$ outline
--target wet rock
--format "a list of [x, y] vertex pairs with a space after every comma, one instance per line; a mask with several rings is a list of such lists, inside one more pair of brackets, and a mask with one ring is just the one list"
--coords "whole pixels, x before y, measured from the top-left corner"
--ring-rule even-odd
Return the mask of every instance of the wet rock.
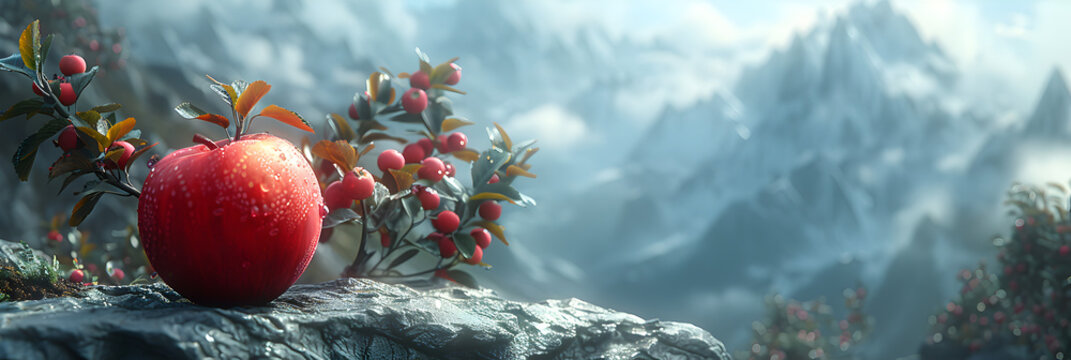
[[76, 298], [61, 298], [32, 301], [0, 303], [0, 358], [295, 358], [316, 359], [339, 358], [403, 359], [418, 358], [441, 359], [646, 359], [731, 359], [721, 342], [702, 329], [689, 324], [645, 319], [603, 308], [575, 299], [526, 303], [504, 300], [488, 289], [476, 290], [454, 286], [425, 290], [361, 279], [341, 279], [330, 282], [295, 286], [269, 306], [222, 309], [193, 305], [163, 284], [91, 287]]

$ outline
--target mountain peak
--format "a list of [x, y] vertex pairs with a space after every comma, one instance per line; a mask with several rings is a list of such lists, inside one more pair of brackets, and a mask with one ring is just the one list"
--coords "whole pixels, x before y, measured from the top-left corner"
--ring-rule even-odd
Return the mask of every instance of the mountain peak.
[[1024, 129], [1025, 135], [1043, 137], [1064, 137], [1071, 136], [1071, 129], [1068, 124], [1071, 120], [1071, 92], [1068, 88], [1064, 74], [1060, 68], [1055, 68], [1052, 72], [1038, 101], [1033, 113], [1028, 120]]

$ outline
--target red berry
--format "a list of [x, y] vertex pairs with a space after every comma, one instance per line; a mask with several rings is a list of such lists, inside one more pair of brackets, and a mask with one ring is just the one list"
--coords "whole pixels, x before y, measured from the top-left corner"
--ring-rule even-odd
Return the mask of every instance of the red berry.
[[456, 85], [460, 81], [462, 68], [458, 65], [454, 63], [450, 63], [451, 66], [454, 70], [449, 77], [443, 82], [448, 85]]
[[448, 139], [447, 135], [443, 134], [444, 135], [440, 135], [436, 138], [437, 142], [437, 149], [438, 149], [440, 153], [449, 153], [450, 151], [447, 145], [448, 141]]
[[402, 97], [402, 104], [405, 111], [411, 114], [417, 114], [422, 112], [427, 106], [427, 95], [423, 90], [416, 88], [411, 88], [405, 92]]
[[444, 258], [449, 258], [454, 256], [457, 251], [456, 246], [450, 237], [439, 234], [438, 243], [440, 251], [440, 255]]
[[359, 114], [357, 109], [355, 105], [351, 103], [351, 104], [348, 109], [348, 114], [351, 119], [358, 120], [359, 118]]
[[1059, 248], [1059, 253], [1061, 256], [1065, 256], [1069, 255], [1070, 252], [1071, 254], [1071, 247], [1068, 246], [1068, 245], [1064, 245]]
[[421, 147], [424, 151], [424, 153], [429, 155], [432, 154], [432, 153], [434, 149], [434, 145], [430, 139], [426, 138], [422, 138], [415, 143]]
[[390, 169], [397, 170], [402, 168], [405, 164], [405, 157], [395, 149], [389, 149], [381, 152], [377, 160], [377, 164], [379, 168], [384, 174], [388, 174]]
[[107, 162], [106, 168], [115, 169], [113, 168], [126, 169], [130, 158], [135, 150], [133, 145], [125, 141], [116, 141], [107, 149], [110, 151], [122, 148], [123, 152], [120, 156], [115, 162], [115, 166]]
[[418, 163], [425, 158], [426, 154], [422, 147], [418, 144], [409, 144], [404, 148], [402, 153], [405, 163]]
[[490, 179], [489, 178], [488, 184], [494, 184], [499, 182], [501, 180], [496, 172], [495, 175], [494, 173]]
[[32, 89], [35, 94], [39, 96], [45, 96], [45, 94], [38, 85], [37, 85], [36, 82], [32, 83]]
[[422, 166], [418, 171], [418, 175], [420, 178], [429, 180], [433, 182], [437, 182], [441, 180], [444, 175], [445, 167], [442, 161], [435, 157], [429, 157], [420, 162]]
[[77, 95], [75, 93], [71, 84], [66, 82], [60, 84], [58, 98], [61, 104], [65, 106], [69, 106], [75, 103], [77, 99]]
[[144, 182], [138, 206], [138, 228], [148, 260], [163, 281], [180, 294], [198, 304], [216, 306], [261, 305], [275, 299], [291, 286], [305, 270], [315, 251], [321, 231], [324, 203], [314, 171], [300, 151], [290, 142], [269, 134], [246, 134], [236, 141], [229, 139], [218, 141], [215, 148], [200, 144], [175, 151], [159, 160]]
[[386, 248], [390, 247], [391, 241], [390, 234], [385, 231], [380, 231], [380, 236], [381, 246], [385, 248]]
[[417, 197], [421, 203], [423, 209], [428, 210], [434, 210], [438, 208], [440, 204], [440, 197], [434, 189], [428, 188], [424, 188], [417, 193]]
[[433, 227], [442, 233], [451, 233], [458, 228], [460, 221], [458, 216], [452, 211], [447, 210], [439, 213], [436, 218], [432, 220]]
[[489, 246], [492, 242], [491, 235], [487, 229], [481, 228], [476, 228], [471, 231], [470, 234], [475, 240], [477, 245], [481, 248], [485, 248]]
[[471, 265], [478, 265], [482, 261], [483, 251], [482, 247], [477, 246], [474, 250], [472, 255], [464, 260], [467, 263]]
[[346, 193], [343, 183], [340, 181], [335, 181], [328, 185], [324, 193], [324, 204], [332, 211], [336, 209], [351, 207], [353, 199]]
[[325, 175], [325, 176], [337, 173], [335, 165], [333, 162], [327, 160], [323, 160], [320, 164], [319, 170], [320, 174]]
[[417, 88], [425, 90], [429, 89], [431, 85], [429, 75], [419, 70], [410, 75], [410, 87]]
[[63, 237], [61, 233], [59, 231], [55, 230], [50, 230], [47, 236], [48, 239], [56, 242], [60, 242], [63, 241]]
[[364, 200], [374, 193], [375, 180], [369, 172], [361, 167], [355, 167], [353, 170], [346, 173], [342, 181], [343, 188], [346, 194], [353, 200]]
[[62, 57], [59, 63], [60, 70], [64, 75], [69, 76], [82, 73], [86, 71], [86, 62], [80, 55], [68, 55]]
[[484, 219], [488, 220], [493, 221], [497, 220], [501, 215], [502, 207], [497, 202], [491, 201], [485, 201], [480, 204], [478, 212], [480, 216]]
[[72, 125], [68, 125], [63, 129], [58, 137], [57, 145], [65, 152], [69, 152], [77, 148], [79, 140], [76, 128]]
[[81, 284], [85, 277], [85, 275], [83, 271], [79, 269], [74, 269], [70, 274], [68, 280], [74, 283], [78, 283]]
[[467, 137], [464, 133], [456, 132], [449, 135], [446, 142], [446, 148], [451, 152], [457, 151], [465, 149], [467, 142]]
[[113, 269], [113, 271], [111, 275], [116, 281], [121, 281], [125, 278], [125, 274], [123, 270], [121, 269], [115, 268], [117, 269]]
[[445, 176], [454, 177], [456, 174], [456, 168], [449, 162], [444, 162], [444, 174]]

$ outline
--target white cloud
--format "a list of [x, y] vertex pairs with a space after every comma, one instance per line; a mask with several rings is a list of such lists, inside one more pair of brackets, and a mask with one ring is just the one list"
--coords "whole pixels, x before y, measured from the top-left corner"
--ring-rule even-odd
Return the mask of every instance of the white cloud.
[[589, 134], [589, 129], [580, 117], [555, 104], [545, 104], [531, 110], [516, 115], [505, 124], [508, 132], [512, 133], [511, 138], [524, 139], [535, 138], [539, 140], [543, 148], [552, 152], [565, 150], [576, 145]]

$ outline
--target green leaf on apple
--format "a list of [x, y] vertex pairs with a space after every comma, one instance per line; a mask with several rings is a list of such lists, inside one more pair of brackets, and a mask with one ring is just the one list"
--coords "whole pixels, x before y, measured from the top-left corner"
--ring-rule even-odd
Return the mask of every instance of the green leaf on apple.
[[67, 121], [56, 117], [41, 127], [37, 132], [23, 140], [13, 155], [12, 161], [17, 175], [21, 181], [27, 181], [31, 169], [39, 147], [43, 142], [52, 137], [68, 125]]
[[0, 60], [0, 71], [8, 71], [22, 74], [27, 77], [33, 79], [33, 71], [25, 66], [19, 53], [14, 54]]
[[72, 75], [67, 78], [71, 84], [76, 94], [80, 97], [83, 91], [88, 85], [92, 80], [98, 71], [99, 66], [94, 66], [86, 72]]
[[453, 241], [461, 255], [466, 258], [471, 257], [475, 251], [476, 247], [475, 239], [469, 234], [464, 232], [458, 232], [453, 235]]

